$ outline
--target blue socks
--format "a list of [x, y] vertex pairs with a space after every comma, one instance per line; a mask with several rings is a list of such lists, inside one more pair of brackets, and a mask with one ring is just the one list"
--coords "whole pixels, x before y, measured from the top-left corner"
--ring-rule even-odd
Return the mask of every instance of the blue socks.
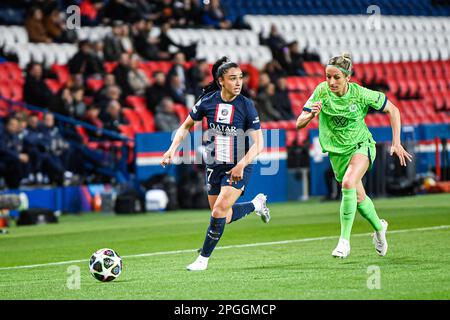
[[238, 220], [246, 216], [252, 212], [255, 211], [255, 207], [253, 203], [251, 202], [243, 202], [245, 203], [240, 203], [232, 205], [232, 217], [230, 223], [234, 221]]
[[210, 224], [207, 230], [207, 232], [201, 253], [202, 257], [209, 257], [220, 239], [223, 233], [226, 222], [226, 218], [218, 218], [210, 217]]
[[[205, 257], [209, 257], [223, 234], [226, 223], [226, 217], [222, 218], [217, 218], [211, 217], [210, 222], [205, 239], [201, 252], [201, 256]], [[232, 217], [230, 223], [234, 221], [238, 220], [246, 216], [255, 210], [255, 205], [251, 202], [242, 203], [236, 204], [232, 206]]]

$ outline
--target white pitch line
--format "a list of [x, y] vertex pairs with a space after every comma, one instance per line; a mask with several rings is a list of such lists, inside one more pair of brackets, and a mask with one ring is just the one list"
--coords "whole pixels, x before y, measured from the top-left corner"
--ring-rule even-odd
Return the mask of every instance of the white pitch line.
[[[307, 238], [269, 242], [265, 242], [245, 244], [223, 246], [215, 248], [215, 250], [219, 250], [235, 248], [240, 248], [264, 246], [287, 244], [296, 243], [315, 241], [336, 239], [338, 236], [326, 236], [322, 237]], [[82, 260], [76, 260], [30, 265], [6, 267], [1, 267], [0, 271], [9, 270], [35, 268], [40, 267], [55, 266], [80, 263], [83, 262], [88, 263], [87, 258]], [[163, 255], [181, 254], [195, 252], [199, 249], [187, 249], [185, 250], [165, 251], [131, 255], [126, 256], [122, 256], [122, 258], [130, 258], [145, 257]], [[429, 227], [388, 231], [388, 234], [392, 234], [421, 231], [429, 231], [445, 229], [449, 229], [450, 225]], [[353, 234], [352, 237], [372, 235], [370, 233]]]

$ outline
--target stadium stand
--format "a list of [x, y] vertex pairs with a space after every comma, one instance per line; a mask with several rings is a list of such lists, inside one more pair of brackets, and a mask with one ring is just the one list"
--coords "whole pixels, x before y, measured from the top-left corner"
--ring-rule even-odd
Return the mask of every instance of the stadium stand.
[[[318, 59], [306, 60], [302, 65], [304, 75], [285, 74], [293, 115], [298, 116], [303, 106], [317, 84], [323, 81], [323, 67], [328, 58], [344, 51], [350, 52], [355, 62], [353, 80], [366, 86], [384, 90], [390, 99], [404, 112], [403, 123], [414, 125], [422, 123], [450, 123], [450, 33], [449, 6], [435, 5], [430, 1], [334, 1], [221, 0], [230, 21], [240, 20], [245, 29], [231, 29], [223, 30], [194, 25], [182, 28], [175, 24], [167, 33], [174, 43], [184, 46], [196, 45], [196, 59], [185, 62], [185, 69], [190, 70], [204, 59], [210, 65], [224, 54], [241, 64], [243, 70], [249, 74], [249, 91], [253, 98], [259, 86], [259, 77], [275, 59], [273, 50], [260, 40], [268, 36], [272, 26], [276, 26], [284, 39], [286, 46], [296, 40], [300, 49], [317, 53]], [[65, 88], [72, 90], [77, 84], [76, 75], [70, 74], [68, 63], [78, 51], [78, 43], [31, 43], [24, 25], [26, 7], [0, 5], [0, 54], [9, 61], [0, 63], [0, 101], [0, 116], [5, 117], [13, 111], [12, 104], [8, 100], [24, 102], [23, 88], [25, 81], [26, 69], [30, 62], [43, 64], [45, 84], [57, 98]], [[128, 95], [120, 97], [124, 117], [129, 124], [119, 126], [120, 132], [131, 139], [138, 133], [155, 131], [154, 115], [153, 111], [156, 106], [149, 106], [145, 96]], [[102, 60], [104, 72], [84, 79], [82, 85], [84, 90], [82, 99], [87, 108], [94, 104], [100, 104], [97, 95], [113, 85], [106, 83], [106, 75], [114, 74], [119, 62]], [[294, 120], [264, 122], [263, 128], [283, 128], [287, 130], [287, 146], [302, 145], [307, 141], [308, 130], [296, 130]], [[113, 31], [110, 23], [80, 27], [76, 32], [78, 41], [86, 40], [90, 43], [101, 42]], [[138, 68], [144, 72], [149, 82], [153, 84], [155, 72], [163, 72], [167, 77], [173, 65], [173, 60], [150, 61], [141, 58]], [[84, 143], [92, 148], [99, 147], [109, 150], [115, 144], [110, 141], [99, 142], [99, 138], [85, 130], [80, 122], [76, 130], [82, 137]], [[387, 117], [374, 113], [366, 118], [367, 124], [373, 127], [389, 125]], [[377, 4], [382, 10], [379, 25], [368, 17], [367, 7]], [[188, 110], [187, 106], [177, 104], [175, 110], [181, 122], [186, 117]], [[158, 39], [161, 31], [157, 22], [148, 34], [149, 38]], [[211, 77], [205, 73], [196, 85], [205, 84]], [[171, 56], [179, 50], [176, 46], [171, 45], [168, 50]], [[121, 51], [128, 53], [135, 53], [133, 45]], [[133, 37], [124, 35], [121, 40], [133, 42]], [[318, 124], [316, 118], [309, 128], [317, 128]], [[187, 94], [198, 95], [191, 87]]]

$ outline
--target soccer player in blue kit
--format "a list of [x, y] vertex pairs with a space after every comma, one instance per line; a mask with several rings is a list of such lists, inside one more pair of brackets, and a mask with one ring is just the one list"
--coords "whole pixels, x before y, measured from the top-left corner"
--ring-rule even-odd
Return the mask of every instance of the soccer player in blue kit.
[[[226, 223], [230, 223], [244, 217], [253, 212], [260, 216], [264, 223], [268, 223], [270, 219], [270, 212], [266, 204], [267, 196], [260, 193], [252, 201], [243, 203], [235, 203], [243, 193], [252, 172], [252, 162], [258, 154], [262, 152], [264, 145], [263, 136], [258, 115], [252, 101], [241, 94], [243, 75], [239, 65], [223, 57], [214, 64], [212, 69], [213, 81], [204, 90], [184, 122], [177, 131], [169, 149], [164, 155], [160, 165], [164, 167], [169, 164], [173, 158], [178, 147], [196, 121], [202, 121], [206, 116], [208, 127], [208, 140], [206, 148], [206, 179], [209, 205], [212, 211], [209, 225], [201, 252], [197, 259], [186, 268], [191, 271], [198, 271], [207, 269], [209, 257], [223, 234]], [[249, 137], [254, 141], [250, 147]]]

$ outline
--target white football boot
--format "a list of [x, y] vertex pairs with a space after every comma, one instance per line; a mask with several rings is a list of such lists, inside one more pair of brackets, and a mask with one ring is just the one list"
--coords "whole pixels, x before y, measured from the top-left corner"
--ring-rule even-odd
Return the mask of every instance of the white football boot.
[[338, 244], [332, 253], [332, 256], [339, 258], [346, 258], [350, 253], [350, 242], [347, 240], [343, 238], [340, 238]]
[[207, 269], [208, 263], [209, 258], [199, 255], [195, 261], [191, 264], [186, 267], [188, 271], [202, 271]]
[[255, 206], [255, 214], [256, 214], [261, 217], [261, 218], [264, 223], [268, 223], [271, 220], [270, 211], [266, 204], [267, 200], [267, 196], [261, 193], [260, 192], [252, 201], [252, 202]]
[[382, 226], [382, 230], [381, 231], [377, 231], [372, 234], [373, 238], [373, 243], [377, 252], [380, 256], [385, 256], [387, 252], [388, 246], [388, 244], [386, 238], [386, 234], [388, 226], [388, 222], [383, 219], [380, 220]]

